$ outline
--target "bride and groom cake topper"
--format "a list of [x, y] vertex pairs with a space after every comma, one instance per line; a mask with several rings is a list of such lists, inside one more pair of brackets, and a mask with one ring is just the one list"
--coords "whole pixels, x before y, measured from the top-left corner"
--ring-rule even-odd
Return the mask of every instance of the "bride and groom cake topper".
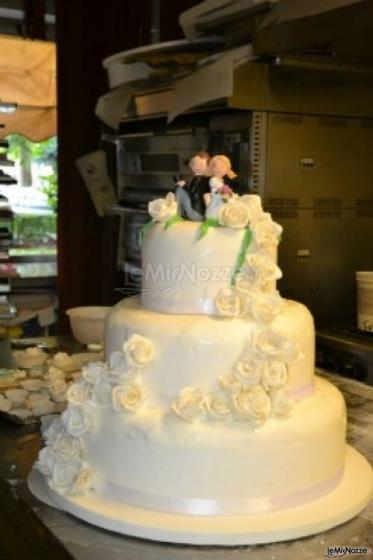
[[175, 185], [176, 189], [175, 194], [178, 205], [179, 214], [183, 217], [193, 221], [202, 221], [206, 218], [216, 218], [222, 205], [233, 193], [232, 187], [237, 184], [237, 175], [232, 169], [230, 159], [226, 156], [221, 154], [211, 157], [207, 152], [201, 151], [195, 154], [189, 161], [189, 166], [194, 175], [188, 183], [181, 177], [175, 177]]

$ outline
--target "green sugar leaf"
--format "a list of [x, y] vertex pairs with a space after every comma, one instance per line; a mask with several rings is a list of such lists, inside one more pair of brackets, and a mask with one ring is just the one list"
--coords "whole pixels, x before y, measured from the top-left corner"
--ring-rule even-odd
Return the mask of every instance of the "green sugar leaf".
[[238, 255], [234, 266], [230, 284], [233, 286], [235, 285], [235, 280], [237, 275], [240, 271], [244, 263], [247, 251], [251, 243], [252, 239], [252, 231], [247, 227], [241, 243], [240, 251]]
[[171, 217], [164, 223], [164, 228], [162, 229], [166, 230], [171, 226], [179, 222], [184, 221], [182, 217], [180, 215], [176, 214], [175, 215]]
[[197, 239], [200, 239], [204, 237], [207, 233], [210, 227], [220, 227], [221, 224], [219, 223], [218, 219], [214, 218], [210, 217], [212, 218], [208, 218], [202, 222], [198, 230], [197, 237]]
[[142, 245], [144, 238], [145, 235], [157, 222], [153, 220], [143, 225], [139, 231], [138, 235], [138, 239], [140, 246]]

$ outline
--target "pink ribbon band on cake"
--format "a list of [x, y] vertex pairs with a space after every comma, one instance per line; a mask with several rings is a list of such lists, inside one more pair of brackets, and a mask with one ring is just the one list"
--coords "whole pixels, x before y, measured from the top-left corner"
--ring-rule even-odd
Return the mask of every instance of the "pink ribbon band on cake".
[[287, 395], [296, 401], [299, 401], [306, 398], [310, 396], [314, 393], [314, 381], [296, 388], [287, 390], [285, 389]]
[[170, 513], [205, 516], [222, 516], [256, 514], [302, 506], [304, 504], [318, 499], [330, 492], [337, 486], [342, 478], [344, 469], [340, 469], [333, 477], [319, 484], [292, 494], [281, 496], [276, 498], [264, 497], [241, 499], [234, 499], [220, 500], [208, 498], [183, 498], [152, 494], [141, 491], [119, 486], [112, 483], [105, 483], [105, 491], [109, 493], [112, 499], [137, 507]]

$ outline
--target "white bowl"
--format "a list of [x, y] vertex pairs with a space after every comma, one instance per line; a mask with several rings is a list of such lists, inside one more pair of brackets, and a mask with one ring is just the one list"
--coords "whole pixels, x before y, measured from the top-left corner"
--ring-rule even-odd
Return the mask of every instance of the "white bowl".
[[83, 344], [100, 343], [103, 341], [104, 337], [105, 320], [107, 315], [111, 309], [111, 307], [101, 306], [90, 306], [86, 307], [79, 307], [68, 309], [65, 313], [69, 316], [71, 329], [75, 339]]

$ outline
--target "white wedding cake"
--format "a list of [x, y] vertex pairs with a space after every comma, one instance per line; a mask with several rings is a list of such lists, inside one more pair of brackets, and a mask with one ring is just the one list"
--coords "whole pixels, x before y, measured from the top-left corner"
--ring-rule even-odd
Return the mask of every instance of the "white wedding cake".
[[107, 321], [105, 347], [107, 362], [87, 365], [81, 379], [68, 388], [68, 409], [44, 430], [46, 445], [41, 451], [36, 465], [45, 477], [51, 497], [60, 507], [90, 522], [106, 528], [141, 537], [174, 542], [235, 545], [289, 539], [327, 529], [356, 515], [367, 503], [371, 490], [371, 469], [364, 459], [345, 443], [346, 415], [343, 397], [334, 386], [314, 374], [315, 333], [312, 316], [304, 305], [281, 298], [275, 286], [282, 273], [276, 264], [277, 248], [283, 230], [262, 208], [258, 195], [232, 196], [220, 207], [217, 217], [198, 222], [181, 220], [173, 194], [150, 203], [151, 220], [142, 233], [142, 256], [143, 278], [141, 297], [127, 298], [114, 308]]

